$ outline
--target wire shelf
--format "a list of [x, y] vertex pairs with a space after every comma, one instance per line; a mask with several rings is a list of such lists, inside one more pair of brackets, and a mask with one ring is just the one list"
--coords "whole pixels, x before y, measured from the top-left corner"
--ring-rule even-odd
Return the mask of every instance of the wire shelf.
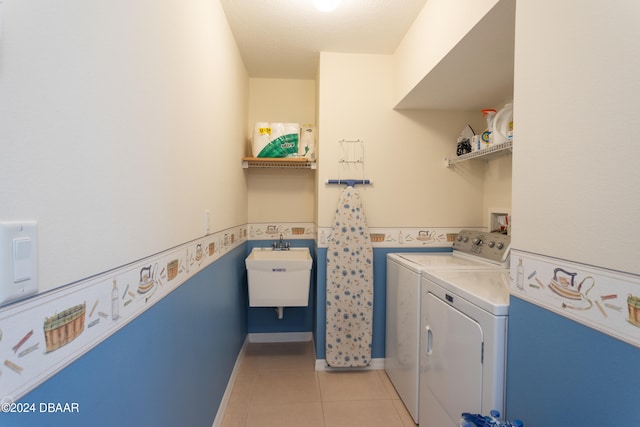
[[303, 157], [289, 158], [267, 158], [245, 157], [242, 159], [243, 168], [270, 168], [303, 169], [316, 169], [316, 162]]
[[486, 157], [487, 160], [492, 157], [500, 155], [509, 153], [512, 151], [512, 147], [513, 141], [507, 141], [507, 142], [500, 144], [495, 145], [473, 152], [462, 155], [452, 159], [445, 158], [445, 163], [446, 167], [450, 167], [456, 164], [464, 161], [482, 157]]

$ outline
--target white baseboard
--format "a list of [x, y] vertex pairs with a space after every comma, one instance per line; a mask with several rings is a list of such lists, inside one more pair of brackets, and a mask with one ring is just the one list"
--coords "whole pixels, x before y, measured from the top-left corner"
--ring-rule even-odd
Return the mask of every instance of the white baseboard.
[[244, 342], [242, 347], [239, 353], [235, 363], [224, 393], [214, 420], [212, 427], [221, 427], [227, 407], [229, 401], [231, 396], [232, 390], [239, 372], [242, 361], [244, 357], [249, 340], [247, 336]]
[[343, 368], [339, 368], [328, 366], [325, 359], [316, 359], [316, 363], [315, 368], [316, 371], [336, 371], [359, 370], [384, 370], [384, 358], [374, 358], [369, 365], [365, 367]]
[[266, 343], [289, 342], [301, 342], [312, 341], [313, 337], [312, 332], [288, 332], [286, 333], [249, 333], [248, 338], [249, 342], [254, 343]]

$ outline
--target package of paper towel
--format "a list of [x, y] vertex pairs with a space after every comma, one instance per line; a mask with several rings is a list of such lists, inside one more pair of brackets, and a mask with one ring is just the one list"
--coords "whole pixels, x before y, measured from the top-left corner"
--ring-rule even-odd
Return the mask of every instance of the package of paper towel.
[[300, 136], [300, 125], [297, 123], [277, 123], [257, 122], [254, 127], [252, 143], [252, 150], [255, 157], [277, 158], [292, 157], [298, 156], [298, 148]]
[[301, 128], [299, 147], [298, 154], [311, 160], [315, 160], [315, 129], [313, 125], [309, 124], [303, 124]]
[[254, 157], [271, 158], [296, 157], [305, 157], [311, 159], [315, 159], [315, 128], [311, 125], [304, 124], [302, 127], [297, 123], [279, 123], [255, 122], [252, 138], [252, 150]]

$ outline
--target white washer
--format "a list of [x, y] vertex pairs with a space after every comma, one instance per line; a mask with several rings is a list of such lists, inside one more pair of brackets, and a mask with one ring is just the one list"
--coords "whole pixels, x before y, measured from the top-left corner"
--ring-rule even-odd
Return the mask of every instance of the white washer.
[[421, 278], [426, 271], [455, 270], [489, 270], [502, 269], [508, 267], [508, 256], [510, 245], [510, 238], [505, 235], [468, 230], [462, 230], [458, 235], [453, 245], [453, 252], [428, 253], [396, 253], [387, 255], [386, 333], [385, 340], [385, 369], [404, 404], [416, 423], [419, 421], [420, 403], [419, 377], [420, 369], [421, 301]]
[[505, 269], [492, 270], [426, 271], [422, 277], [422, 296], [421, 335], [419, 423], [421, 427], [458, 427], [462, 412], [487, 414], [494, 408], [504, 415], [505, 401], [506, 348], [509, 303], [509, 271]]

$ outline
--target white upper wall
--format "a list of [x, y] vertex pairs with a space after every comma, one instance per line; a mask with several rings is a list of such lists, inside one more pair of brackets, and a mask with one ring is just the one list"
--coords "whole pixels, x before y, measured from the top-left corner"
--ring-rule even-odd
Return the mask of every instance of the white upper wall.
[[[394, 105], [408, 94], [454, 47], [482, 18], [500, 0], [428, 0], [394, 54], [394, 84], [393, 95]], [[473, 67], [473, 63], [468, 66]]]
[[[318, 226], [331, 227], [341, 186], [325, 185], [326, 179], [364, 178], [373, 180], [373, 185], [357, 187], [364, 202], [368, 225], [374, 227], [484, 227], [483, 214], [483, 184], [484, 162], [468, 162], [451, 169], [445, 167], [444, 158], [455, 156], [457, 137], [468, 122], [475, 126], [484, 121], [479, 112], [464, 112], [393, 110], [393, 55], [348, 54], [322, 52], [320, 58], [318, 113], [320, 128], [318, 182]], [[338, 140], [364, 140], [364, 173], [359, 168], [342, 169], [339, 163], [340, 149]]]
[[[314, 222], [315, 212], [315, 170], [281, 169], [263, 169], [257, 168], [247, 170], [248, 196], [248, 221], [252, 223], [269, 222]], [[249, 118], [248, 132], [252, 133], [255, 122], [290, 122], [302, 124], [315, 124], [316, 110], [316, 80], [276, 79], [252, 78], [249, 84]], [[250, 139], [247, 142], [246, 155], [251, 155]]]
[[[256, 122], [288, 122], [315, 125], [316, 109], [316, 80], [283, 79], [249, 78], [249, 109], [248, 130], [250, 137]], [[252, 155], [249, 139], [247, 145], [247, 155]]]
[[490, 213], [495, 212], [511, 214], [512, 196], [512, 155], [504, 155], [486, 162], [484, 177], [483, 196], [483, 224], [489, 228], [491, 222]]
[[0, 221], [35, 219], [39, 224], [40, 291], [48, 290], [165, 250], [204, 234], [204, 209], [211, 210], [210, 230], [215, 231], [246, 222], [246, 186], [240, 163], [246, 138], [248, 77], [218, 1], [202, 0], [135, 1], [117, 0], [101, 3], [72, 0], [50, 2], [23, 0], [3, 2], [0, 48]]
[[513, 183], [513, 248], [639, 274], [637, 232], [640, 221], [639, 173], [640, 145], [636, 141], [635, 129], [639, 129], [640, 71], [640, 3], [623, 0], [597, 2], [542, 0], [517, 0], [516, 22]]

